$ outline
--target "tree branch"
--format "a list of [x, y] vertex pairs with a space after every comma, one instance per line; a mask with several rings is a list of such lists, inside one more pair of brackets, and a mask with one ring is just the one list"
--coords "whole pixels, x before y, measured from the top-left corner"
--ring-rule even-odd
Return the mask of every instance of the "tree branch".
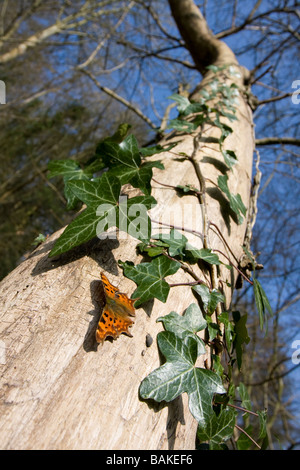
[[291, 145], [300, 146], [300, 139], [289, 137], [265, 137], [267, 138], [263, 138], [257, 139], [256, 138], [255, 143], [257, 146], [266, 145], [277, 145], [284, 144]]
[[78, 70], [88, 76], [94, 83], [97, 87], [97, 88], [116, 100], [125, 106], [136, 114], [149, 125], [152, 129], [157, 130], [157, 126], [145, 115], [143, 114], [141, 110], [125, 99], [112, 90], [100, 84], [92, 73], [82, 68], [78, 68]]

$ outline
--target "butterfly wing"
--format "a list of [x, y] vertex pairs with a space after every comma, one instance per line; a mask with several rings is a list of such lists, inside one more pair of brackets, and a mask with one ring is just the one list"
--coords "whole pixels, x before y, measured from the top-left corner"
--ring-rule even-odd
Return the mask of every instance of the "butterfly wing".
[[115, 339], [117, 339], [123, 332], [129, 336], [132, 336], [128, 329], [135, 322], [129, 317], [135, 316], [134, 304], [135, 300], [129, 299], [126, 294], [119, 292], [119, 289], [112, 285], [104, 274], [105, 273], [101, 273], [101, 278], [104, 289], [106, 301], [96, 332], [96, 339], [98, 343], [102, 343], [109, 335]]

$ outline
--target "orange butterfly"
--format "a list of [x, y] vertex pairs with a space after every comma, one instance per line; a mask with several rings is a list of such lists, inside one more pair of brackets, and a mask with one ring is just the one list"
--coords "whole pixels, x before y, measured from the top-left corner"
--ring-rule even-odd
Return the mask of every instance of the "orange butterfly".
[[98, 343], [103, 343], [106, 338], [110, 336], [116, 339], [123, 333], [127, 334], [128, 336], [132, 337], [128, 329], [135, 322], [130, 318], [135, 316], [134, 302], [138, 299], [130, 300], [126, 294], [120, 292], [118, 288], [112, 285], [104, 274], [105, 273], [101, 273], [101, 278], [104, 289], [106, 302], [96, 330], [96, 339]]

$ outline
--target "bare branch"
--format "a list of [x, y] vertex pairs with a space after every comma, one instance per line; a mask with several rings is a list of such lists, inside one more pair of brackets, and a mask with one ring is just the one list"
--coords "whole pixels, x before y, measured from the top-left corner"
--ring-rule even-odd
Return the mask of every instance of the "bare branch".
[[[100, 9], [96, 10], [91, 6], [89, 0], [77, 11], [62, 19], [57, 19], [56, 23], [33, 35], [14, 48], [0, 56], [0, 63], [6, 63], [25, 53], [30, 48], [32, 48], [40, 44], [53, 35], [64, 32], [67, 30], [74, 29], [84, 25], [92, 20], [96, 20], [101, 16], [118, 12], [123, 11], [123, 8], [112, 9], [108, 10]], [[112, 3], [111, 0], [103, 0], [99, 6], [103, 7]], [[42, 2], [36, 1], [37, 5]]]
[[256, 145], [260, 146], [263, 145], [273, 145], [284, 144], [291, 145], [300, 146], [300, 139], [289, 137], [265, 137], [267, 138], [263, 138], [257, 139], [255, 141]]
[[95, 76], [90, 72], [84, 69], [80, 68], [77, 69], [89, 77], [94, 83], [97, 87], [97, 88], [116, 100], [125, 106], [136, 114], [149, 125], [152, 129], [157, 130], [157, 126], [145, 115], [144, 115], [142, 111], [134, 105], [122, 97], [112, 90], [106, 87], [101, 85], [97, 80]]
[[284, 99], [293, 95], [293, 93], [287, 93], [280, 95], [276, 96], [263, 100], [258, 101], [257, 106], [259, 106], [263, 104], [266, 104]]

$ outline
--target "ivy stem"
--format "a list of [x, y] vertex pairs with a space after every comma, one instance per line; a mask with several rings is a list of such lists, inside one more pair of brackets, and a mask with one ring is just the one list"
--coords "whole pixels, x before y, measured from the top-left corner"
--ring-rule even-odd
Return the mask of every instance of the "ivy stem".
[[158, 220], [151, 219], [151, 223], [154, 223], [168, 227], [187, 232], [192, 233], [198, 236], [202, 239], [204, 238], [204, 236], [201, 232], [191, 229], [186, 228], [181, 226], [177, 226], [173, 224], [166, 223], [161, 221], [156, 221]]
[[[152, 181], [153, 181], [158, 184], [165, 187], [170, 188], [176, 191], [177, 191], [181, 188], [176, 187], [178, 186], [171, 185], [157, 181], [156, 179], [152, 177]], [[195, 193], [195, 195], [201, 194], [201, 192], [195, 188], [189, 190], [191, 193]]]
[[209, 224], [209, 225], [214, 227], [217, 231], [218, 234], [222, 240], [224, 244], [230, 252], [231, 254], [234, 258], [237, 263], [238, 261], [236, 257], [232, 251], [226, 240], [220, 230], [217, 225], [210, 221]]
[[200, 186], [200, 190], [197, 194], [201, 209], [202, 213], [203, 225], [203, 247], [207, 249], [208, 247], [208, 220], [206, 211], [205, 194], [206, 192], [205, 179], [203, 175], [198, 161], [197, 160], [196, 156], [199, 149], [199, 138], [203, 132], [201, 127], [201, 132], [195, 137], [193, 141], [194, 145], [193, 152], [189, 158], [194, 168]]
[[158, 181], [153, 177], [152, 176], [152, 181], [153, 181], [158, 184], [162, 186], [170, 188], [174, 190], [176, 190], [176, 186], [171, 185], [163, 183]]
[[[234, 404], [226, 403], [226, 406], [233, 407], [231, 408], [237, 409], [244, 412], [251, 414], [257, 417], [259, 416], [258, 414], [252, 411]], [[222, 404], [222, 402], [214, 401], [215, 404]]]
[[257, 417], [259, 416], [258, 414], [252, 411], [239, 406], [227, 403], [227, 406], [234, 408], [239, 410], [253, 415]]
[[260, 447], [259, 445], [246, 431], [236, 424], [235, 426], [238, 430], [246, 435], [259, 449], [261, 449], [261, 445]]
[[228, 256], [227, 256], [221, 251], [217, 249], [212, 250], [221, 254], [228, 260], [228, 261], [232, 267], [236, 269], [243, 278], [252, 285], [253, 285], [253, 283], [238, 267], [233, 264]]
[[[180, 265], [181, 263], [181, 268], [192, 276], [195, 280], [195, 285], [203, 283], [204, 285], [205, 283], [205, 282], [199, 279], [197, 275], [190, 267], [183, 263], [184, 262], [179, 261]], [[176, 259], [165, 252], [162, 254], [171, 260], [178, 262]], [[178, 285], [191, 285], [190, 283], [184, 283], [186, 284], [179, 283]], [[170, 284], [171, 287], [175, 286], [176, 284]]]
[[[202, 124], [199, 133], [194, 137], [193, 142], [194, 147], [191, 155], [189, 158], [193, 166], [199, 183], [200, 189], [199, 193], [197, 193], [198, 201], [199, 201], [202, 214], [203, 228], [203, 246], [205, 249], [209, 249], [208, 235], [209, 227], [209, 222], [207, 213], [206, 196], [206, 181], [203, 175], [197, 158], [197, 154], [199, 150], [200, 146], [199, 140], [201, 137], [203, 132], [204, 124]], [[210, 269], [211, 283], [213, 289], [218, 289], [219, 283], [218, 274], [216, 265], [211, 265]], [[216, 323], [218, 324], [218, 317], [222, 312], [221, 304], [219, 302], [216, 307], [215, 316]], [[216, 351], [216, 353], [219, 357], [221, 355], [221, 351]]]

